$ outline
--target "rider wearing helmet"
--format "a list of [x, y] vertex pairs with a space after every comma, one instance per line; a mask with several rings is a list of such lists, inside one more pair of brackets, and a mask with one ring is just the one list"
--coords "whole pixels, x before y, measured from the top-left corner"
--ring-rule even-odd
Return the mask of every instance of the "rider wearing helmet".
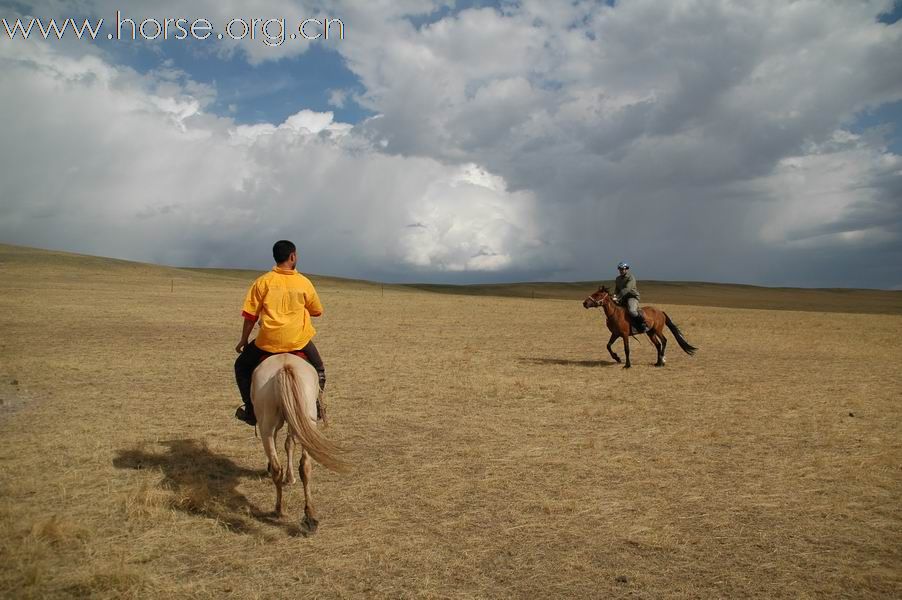
[[648, 328], [643, 315], [639, 311], [639, 293], [637, 287], [637, 281], [634, 275], [630, 271], [630, 265], [624, 261], [617, 265], [619, 274], [615, 281], [615, 290], [614, 301], [620, 305], [626, 307], [634, 326], [639, 333], [645, 333]]

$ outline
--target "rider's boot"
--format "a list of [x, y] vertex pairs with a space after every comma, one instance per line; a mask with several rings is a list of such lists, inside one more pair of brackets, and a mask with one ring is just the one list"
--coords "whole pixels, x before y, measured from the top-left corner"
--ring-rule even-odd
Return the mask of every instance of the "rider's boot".
[[252, 426], [255, 426], [257, 422], [254, 412], [252, 404], [247, 404], [237, 409], [235, 415], [236, 418]]
[[648, 331], [648, 327], [646, 323], [645, 319], [642, 313], [640, 311], [634, 319], [634, 325], [638, 333], [645, 333]]

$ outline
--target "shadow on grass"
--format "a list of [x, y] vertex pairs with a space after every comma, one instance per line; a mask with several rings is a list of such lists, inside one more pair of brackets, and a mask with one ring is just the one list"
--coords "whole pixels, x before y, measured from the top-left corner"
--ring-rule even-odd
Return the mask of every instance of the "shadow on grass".
[[519, 357], [520, 362], [542, 365], [554, 365], [573, 366], [586, 367], [611, 366], [621, 364], [608, 360], [577, 360], [546, 358], [537, 358]]
[[263, 512], [236, 489], [242, 478], [251, 477], [270, 489], [275, 500], [275, 488], [265, 470], [247, 469], [236, 464], [230, 459], [213, 453], [204, 443], [190, 439], [161, 442], [168, 450], [163, 453], [156, 453], [134, 448], [120, 450], [112, 464], [118, 469], [158, 469], [165, 475], [161, 486], [173, 492], [173, 497], [169, 504], [173, 509], [214, 519], [226, 525], [230, 530], [242, 533], [252, 533], [256, 528], [246, 518], [250, 517], [259, 522], [282, 528], [291, 535], [307, 535], [298, 525], [285, 524], [271, 512]]

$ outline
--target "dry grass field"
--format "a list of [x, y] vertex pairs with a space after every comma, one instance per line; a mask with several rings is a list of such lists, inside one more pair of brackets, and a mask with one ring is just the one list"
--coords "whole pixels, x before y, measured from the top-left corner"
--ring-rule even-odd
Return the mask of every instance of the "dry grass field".
[[647, 291], [644, 300], [665, 308], [700, 352], [690, 359], [671, 341], [666, 369], [653, 369], [654, 351], [647, 341], [633, 343], [634, 369], [613, 366], [603, 347], [607, 336], [600, 313], [569, 300], [452, 295], [314, 277], [326, 308], [317, 340], [329, 370], [330, 437], [349, 447], [353, 470], [345, 476], [314, 468], [314, 497], [320, 516], [319, 532], [309, 537], [297, 524], [304, 498], [298, 485], [288, 489], [286, 517], [273, 519], [274, 491], [255, 432], [232, 417], [238, 402], [232, 372], [243, 295], [253, 273], [190, 271], [0, 245], [0, 598], [371, 598], [824, 598], [899, 598], [902, 594], [902, 296], [885, 292], [885, 314], [719, 308], [715, 285], [695, 306], [660, 303]]

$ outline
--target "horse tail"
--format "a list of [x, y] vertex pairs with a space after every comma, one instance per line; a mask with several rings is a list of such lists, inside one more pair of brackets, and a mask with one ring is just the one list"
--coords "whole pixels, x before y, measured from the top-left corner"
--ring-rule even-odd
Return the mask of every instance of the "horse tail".
[[666, 326], [668, 327], [674, 336], [678, 344], [682, 350], [691, 356], [695, 354], [698, 349], [690, 344], [685, 338], [678, 327], [670, 318], [666, 313], [664, 313]]
[[283, 415], [289, 427], [289, 434], [295, 437], [312, 458], [325, 467], [336, 472], [346, 472], [350, 466], [343, 460], [341, 455], [347, 451], [339, 445], [324, 437], [311, 422], [304, 409], [303, 398], [298, 375], [292, 365], [285, 365], [277, 374], [277, 382]]

